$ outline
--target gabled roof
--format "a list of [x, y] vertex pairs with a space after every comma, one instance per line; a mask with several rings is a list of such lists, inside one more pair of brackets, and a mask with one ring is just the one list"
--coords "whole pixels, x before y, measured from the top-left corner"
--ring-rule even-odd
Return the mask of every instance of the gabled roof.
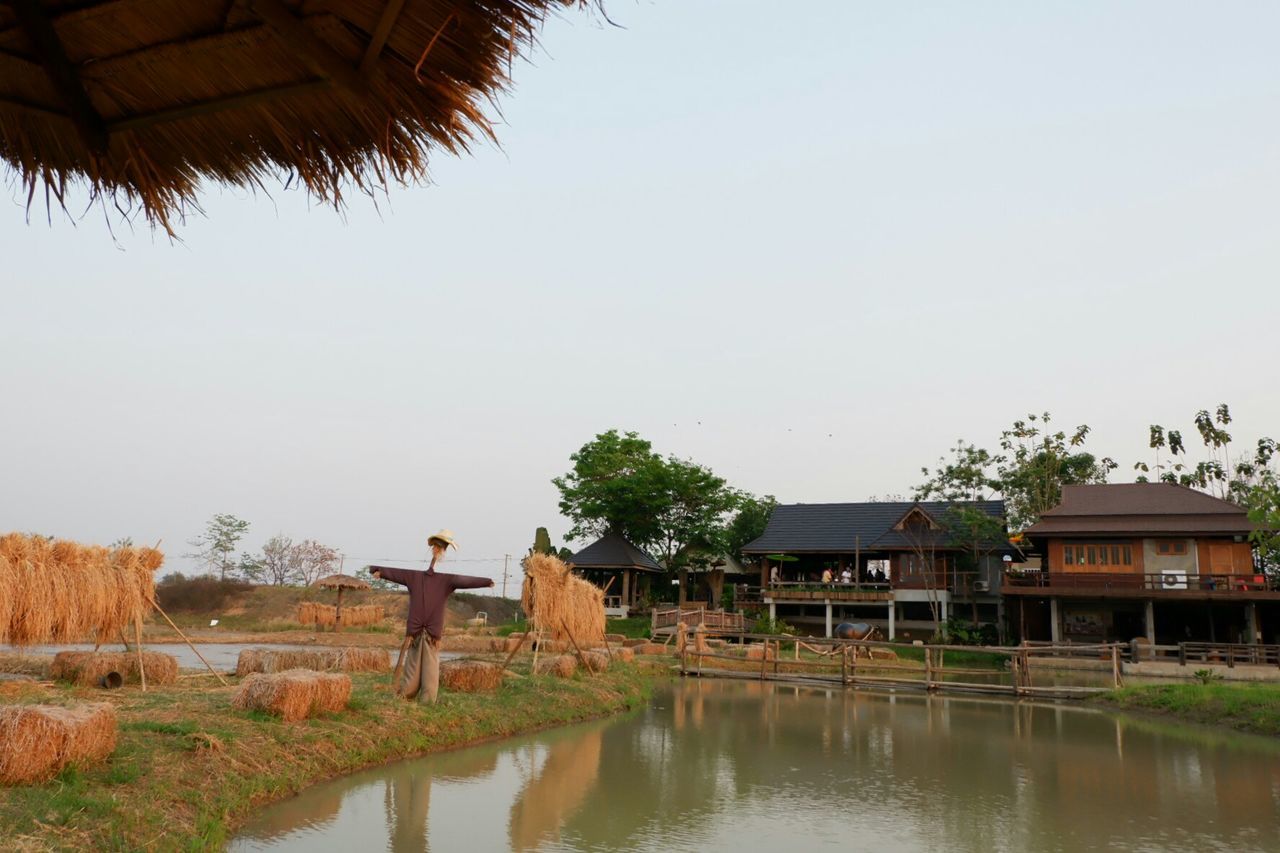
[[652, 557], [617, 533], [610, 532], [573, 555], [568, 561], [576, 569], [612, 569], [631, 568], [642, 571], [661, 572], [662, 568]]
[[910, 549], [918, 544], [909, 532], [893, 528], [916, 508], [940, 522], [953, 507], [974, 506], [995, 517], [1004, 517], [1004, 501], [972, 502], [881, 502], [778, 505], [773, 511], [763, 535], [741, 549], [745, 554], [852, 553], [862, 551]]
[[1117, 534], [1207, 534], [1230, 535], [1246, 534], [1255, 528], [1243, 507], [1181, 485], [1166, 483], [1132, 483], [1064, 486], [1061, 503], [1042, 514], [1040, 521], [1025, 530], [1027, 536]]

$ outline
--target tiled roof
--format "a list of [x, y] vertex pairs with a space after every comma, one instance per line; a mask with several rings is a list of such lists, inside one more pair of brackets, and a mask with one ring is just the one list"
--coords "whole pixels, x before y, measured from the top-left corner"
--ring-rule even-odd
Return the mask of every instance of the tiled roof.
[[1254, 529], [1243, 507], [1184, 486], [1165, 483], [1133, 483], [1096, 485], [1064, 486], [1061, 504], [1042, 514], [1041, 520], [1024, 531], [1030, 536], [1110, 534], [1202, 534], [1243, 535]]
[[[909, 536], [892, 528], [914, 507], [918, 507], [931, 517], [941, 521], [952, 507], [963, 505], [944, 502], [866, 502], [862, 503], [799, 504], [778, 505], [773, 511], [763, 535], [743, 548], [743, 553], [754, 554], [785, 553], [853, 553], [857, 550], [870, 551], [880, 549], [893, 550], [910, 549], [915, 543]], [[971, 503], [994, 517], [1004, 517], [1004, 501], [983, 501]]]
[[568, 561], [577, 569], [605, 569], [632, 568], [643, 571], [662, 572], [662, 568], [652, 557], [617, 533], [608, 533], [573, 555]]

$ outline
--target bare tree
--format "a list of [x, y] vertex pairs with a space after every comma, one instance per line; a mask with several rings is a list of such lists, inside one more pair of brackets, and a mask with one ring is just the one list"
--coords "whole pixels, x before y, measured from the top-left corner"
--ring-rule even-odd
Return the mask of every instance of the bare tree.
[[301, 555], [290, 537], [278, 533], [263, 545], [260, 563], [263, 574], [268, 583], [279, 586], [295, 584], [302, 580]]
[[306, 540], [291, 547], [296, 556], [303, 584], [309, 585], [327, 575], [337, 573], [340, 562], [340, 555], [337, 550], [313, 540]]
[[904, 517], [900, 530], [910, 549], [910, 557], [914, 558], [926, 591], [926, 598], [935, 626], [941, 627], [941, 610], [938, 579], [938, 549], [944, 545], [947, 535], [945, 528], [934, 520], [922, 509], [917, 506]]

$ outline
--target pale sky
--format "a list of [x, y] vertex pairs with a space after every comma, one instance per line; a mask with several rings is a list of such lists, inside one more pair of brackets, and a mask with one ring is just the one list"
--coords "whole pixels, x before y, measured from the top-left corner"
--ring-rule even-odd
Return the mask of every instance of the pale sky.
[[551, 481], [581, 444], [608, 427], [637, 430], [662, 450], [706, 463], [740, 489], [811, 503], [907, 492], [959, 436], [993, 447], [1000, 429], [1026, 411], [1052, 410], [1061, 426], [1093, 425], [1092, 449], [1123, 462], [1114, 480], [1129, 481], [1153, 421], [1191, 429], [1195, 409], [1230, 402], [1240, 439], [1280, 434], [1276, 324], [1280, 262], [1280, 5], [1273, 2], [813, 3], [790, 6], [745, 0], [608, 2], [618, 29], [575, 11], [552, 23], [501, 105], [500, 143], [459, 159], [434, 156], [432, 186], [393, 189], [377, 206], [355, 194], [343, 216], [284, 189], [256, 197], [212, 186], [176, 245], [138, 225], [108, 233], [100, 215], [26, 219], [11, 174], [0, 236], [5, 259], [0, 347], [0, 527], [98, 542], [163, 540], [170, 570], [190, 570], [186, 544], [216, 511], [250, 520], [249, 550], [277, 532], [319, 539], [347, 553], [347, 571], [376, 559], [415, 560], [434, 528], [452, 527], [462, 547], [451, 570], [501, 577], [502, 554], [522, 555], [540, 524], [558, 541], [566, 529]]

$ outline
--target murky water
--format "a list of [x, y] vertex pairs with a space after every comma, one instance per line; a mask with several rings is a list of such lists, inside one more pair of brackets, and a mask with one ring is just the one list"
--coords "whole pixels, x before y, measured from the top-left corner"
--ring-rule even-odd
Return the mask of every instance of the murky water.
[[746, 851], [793, 853], [823, 847], [855, 851], [1271, 851], [1280, 850], [1280, 743], [1064, 706], [997, 699], [888, 694], [754, 683], [689, 679], [658, 693], [649, 708], [632, 716], [394, 764], [320, 785], [264, 811], [230, 844], [233, 851], [349, 850]]

